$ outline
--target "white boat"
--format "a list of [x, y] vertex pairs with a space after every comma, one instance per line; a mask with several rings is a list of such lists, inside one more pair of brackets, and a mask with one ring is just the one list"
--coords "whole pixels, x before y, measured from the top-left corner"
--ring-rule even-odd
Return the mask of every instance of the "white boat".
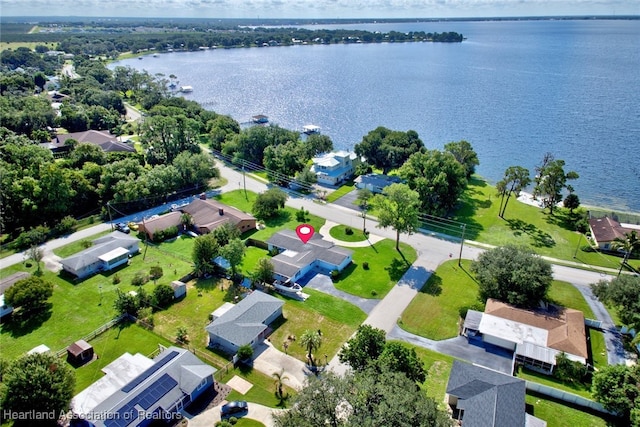
[[193, 87], [191, 86], [181, 86], [179, 90], [180, 92], [184, 93], [188, 93], [193, 92]]
[[295, 294], [302, 291], [302, 287], [298, 284], [297, 283], [283, 282], [277, 280], [274, 282], [274, 286], [278, 291], [286, 293], [291, 293]]
[[320, 127], [315, 125], [310, 125], [312, 124], [303, 126], [303, 133], [307, 134], [308, 135], [315, 134], [319, 134], [320, 132]]

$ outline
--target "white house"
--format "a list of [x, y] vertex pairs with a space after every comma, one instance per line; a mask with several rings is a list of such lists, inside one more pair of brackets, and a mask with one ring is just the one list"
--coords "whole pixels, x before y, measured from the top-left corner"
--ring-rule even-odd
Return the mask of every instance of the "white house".
[[119, 231], [115, 231], [107, 235], [93, 241], [93, 245], [86, 249], [69, 257], [65, 258], [60, 261], [64, 270], [73, 275], [81, 279], [100, 271], [107, 271], [115, 268], [128, 262], [129, 257], [139, 252], [139, 239], [130, 236]]
[[5, 304], [4, 297], [5, 292], [17, 282], [24, 279], [28, 278], [31, 274], [27, 272], [17, 272], [0, 280], [0, 318], [13, 312], [13, 307]]
[[355, 169], [359, 162], [359, 158], [354, 152], [340, 151], [323, 154], [312, 159], [313, 164], [310, 170], [316, 174], [318, 183], [328, 185], [337, 185], [349, 179], [353, 176]]
[[481, 339], [486, 343], [506, 349], [515, 353], [516, 361], [532, 369], [548, 374], [552, 373], [556, 363], [556, 356], [563, 352], [570, 359], [585, 364], [588, 358], [588, 354], [584, 316], [581, 311], [550, 305], [546, 309], [532, 310], [521, 309], [493, 299], [488, 299], [484, 313], [468, 310], [462, 333], [470, 339]]

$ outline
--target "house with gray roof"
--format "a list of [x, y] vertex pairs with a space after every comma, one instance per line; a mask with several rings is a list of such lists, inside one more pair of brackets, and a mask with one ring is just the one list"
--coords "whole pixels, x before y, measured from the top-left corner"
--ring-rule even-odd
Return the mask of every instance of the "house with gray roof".
[[0, 280], [0, 318], [13, 312], [13, 307], [5, 304], [4, 297], [5, 292], [17, 282], [21, 280], [25, 279], [31, 276], [31, 273], [25, 272], [17, 272], [1, 279]]
[[129, 257], [139, 252], [139, 244], [140, 240], [119, 231], [115, 231], [107, 235], [94, 240], [92, 246], [82, 251], [61, 260], [60, 262], [64, 270], [80, 279], [85, 278], [100, 271], [107, 271], [124, 264], [128, 262]]
[[209, 335], [209, 346], [215, 346], [220, 347], [231, 354], [235, 354], [239, 347], [248, 344], [255, 347], [268, 335], [268, 327], [271, 323], [282, 315], [283, 301], [260, 291], [253, 291], [249, 295], [222, 314], [205, 327]]
[[530, 415], [525, 412], [525, 401], [526, 385], [525, 381], [502, 373], [460, 361], [454, 360], [446, 390], [445, 400], [452, 410], [452, 417], [465, 427], [546, 427], [546, 422]]
[[377, 174], [371, 173], [369, 174], [361, 175], [357, 177], [354, 181], [355, 185], [358, 189], [367, 189], [373, 193], [382, 193], [385, 188], [390, 185], [396, 183], [401, 183], [404, 181], [399, 177], [395, 176], [391, 176], [383, 174]]
[[74, 397], [71, 408], [77, 417], [87, 421], [89, 426], [100, 427], [115, 427], [146, 426], [163, 421], [169, 423], [178, 419], [181, 410], [214, 385], [213, 373], [217, 370], [203, 362], [188, 350], [172, 346], [165, 349], [152, 360], [139, 354], [132, 356], [127, 353], [103, 369], [106, 375]]
[[277, 249], [279, 253], [271, 259], [274, 269], [275, 279], [287, 282], [294, 282], [312, 270], [324, 273], [329, 273], [334, 270], [343, 271], [352, 261], [353, 251], [337, 246], [332, 242], [323, 239], [321, 235], [317, 233], [306, 243], [302, 242], [293, 230], [286, 229], [272, 235], [267, 242], [269, 251]]
[[89, 130], [85, 131], [56, 135], [50, 142], [42, 143], [39, 145], [50, 150], [55, 154], [65, 154], [71, 151], [72, 147], [67, 142], [72, 139], [80, 143], [92, 144], [98, 146], [105, 152], [124, 152], [135, 153], [136, 149], [132, 145], [118, 141], [118, 137], [107, 130], [102, 131], [96, 130]]

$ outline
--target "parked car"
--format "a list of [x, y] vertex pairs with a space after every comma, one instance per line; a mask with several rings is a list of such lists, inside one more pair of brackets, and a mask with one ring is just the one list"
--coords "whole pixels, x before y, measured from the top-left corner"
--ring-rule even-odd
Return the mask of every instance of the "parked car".
[[123, 223], [118, 223], [115, 225], [115, 229], [124, 233], [129, 234], [131, 230], [130, 229], [128, 225], [126, 223], [122, 222]]
[[245, 401], [231, 401], [221, 407], [221, 418], [228, 418], [232, 416], [245, 415], [248, 411], [248, 403]]
[[132, 221], [127, 224], [130, 229], [130, 230], [137, 231], [139, 227], [137, 223]]

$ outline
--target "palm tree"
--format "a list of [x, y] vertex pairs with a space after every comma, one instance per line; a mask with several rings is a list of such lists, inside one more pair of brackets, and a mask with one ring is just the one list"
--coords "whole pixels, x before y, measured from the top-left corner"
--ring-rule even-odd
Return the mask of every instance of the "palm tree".
[[319, 349], [322, 343], [322, 338], [319, 330], [316, 331], [308, 329], [307, 328], [300, 338], [300, 344], [307, 349], [307, 357], [312, 365], [313, 363], [313, 357], [312, 352]]
[[180, 217], [180, 221], [183, 226], [185, 231], [186, 231], [190, 230], [193, 225], [193, 219], [191, 215], [187, 213], [183, 213]]
[[281, 402], [287, 398], [285, 394], [283, 389], [284, 381], [290, 379], [284, 373], [284, 368], [282, 368], [280, 372], [276, 372], [272, 373], [272, 377], [275, 377], [276, 393], [275, 391], [276, 396]]
[[627, 262], [631, 254], [636, 251], [640, 251], [640, 238], [639, 238], [636, 230], [632, 230], [631, 232], [627, 233], [622, 237], [615, 238], [611, 244], [611, 249], [616, 250], [622, 250], [625, 254], [618, 273], [618, 277], [620, 275], [623, 267]]

